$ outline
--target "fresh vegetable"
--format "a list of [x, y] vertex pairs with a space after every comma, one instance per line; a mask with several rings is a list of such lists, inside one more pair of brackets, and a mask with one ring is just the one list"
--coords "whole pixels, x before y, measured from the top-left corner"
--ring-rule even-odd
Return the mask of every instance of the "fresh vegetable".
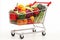
[[25, 19], [25, 15], [26, 16], [24, 13], [20, 13], [18, 16], [18, 19]]
[[26, 9], [26, 18], [31, 18], [29, 17], [33, 16], [33, 13], [28, 9]]
[[41, 22], [42, 18], [43, 20], [44, 12], [42, 10], [36, 18], [35, 16], [35, 23]]
[[17, 14], [13, 12], [13, 14], [11, 11], [10, 16], [10, 20], [17, 20]]
[[35, 16], [39, 14], [39, 9], [38, 8], [34, 8], [33, 12], [34, 10], [34, 14]]
[[39, 5], [37, 7], [41, 10], [45, 9], [46, 7], [41, 4], [37, 4]]
[[21, 4], [19, 4], [11, 11], [10, 12], [10, 19], [11, 23], [18, 24], [18, 25], [29, 24], [37, 23], [42, 21], [44, 14], [44, 13], [46, 9], [46, 7], [41, 4], [35, 3], [31, 4], [33, 3], [29, 4], [25, 6]]
[[25, 8], [31, 11], [33, 11], [33, 8], [29, 7], [27, 7]]
[[34, 21], [34, 16], [31, 16], [30, 18], [32, 21], [33, 23]]

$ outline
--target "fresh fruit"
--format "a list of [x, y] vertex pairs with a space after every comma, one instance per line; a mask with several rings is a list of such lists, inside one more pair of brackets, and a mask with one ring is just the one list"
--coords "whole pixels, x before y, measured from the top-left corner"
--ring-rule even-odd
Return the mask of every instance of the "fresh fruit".
[[39, 9], [38, 8], [34, 8], [33, 12], [34, 10], [34, 14], [35, 16], [39, 14]]
[[47, 8], [41, 4], [35, 3], [31, 4], [33, 3], [29, 4], [25, 6], [21, 4], [19, 4], [11, 11], [10, 12], [10, 19], [11, 23], [14, 23], [20, 25], [24, 24], [28, 24], [37, 23], [41, 21], [44, 15], [44, 11], [46, 10], [43, 10]]
[[28, 20], [27, 22], [27, 19], [25, 19], [23, 20], [24, 24], [27, 24]]
[[16, 8], [20, 9], [24, 7], [22, 4], [20, 4], [16, 6], [18, 7]]
[[22, 6], [21, 11], [26, 11], [26, 9], [27, 8], [23, 7]]
[[26, 8], [22, 5], [21, 4], [17, 6], [17, 8], [19, 12], [24, 11], [26, 11]]
[[24, 25], [23, 20], [17, 20], [17, 25], [23, 25], [23, 23]]

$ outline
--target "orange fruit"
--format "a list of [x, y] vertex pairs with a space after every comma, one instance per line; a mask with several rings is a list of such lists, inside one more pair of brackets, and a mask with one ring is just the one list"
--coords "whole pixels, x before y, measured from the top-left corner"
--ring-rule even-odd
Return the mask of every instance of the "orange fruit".
[[27, 24], [27, 19], [24, 19], [23, 23], [24, 21], [24, 24]]
[[25, 7], [21, 4], [20, 3], [17, 7], [18, 9], [22, 9], [20, 8]]
[[24, 25], [23, 20], [17, 20], [17, 24], [19, 25], [23, 25], [23, 23]]
[[26, 8], [24, 7], [21, 8], [22, 11], [26, 11]]

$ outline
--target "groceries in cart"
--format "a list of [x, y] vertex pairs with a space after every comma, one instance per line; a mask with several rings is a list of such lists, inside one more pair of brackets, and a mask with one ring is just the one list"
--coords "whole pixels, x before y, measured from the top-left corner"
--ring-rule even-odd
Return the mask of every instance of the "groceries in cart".
[[13, 10], [10, 10], [9, 14], [10, 12], [10, 22], [14, 24], [20, 25], [29, 24], [39, 23], [42, 19], [44, 15], [44, 13], [46, 10], [46, 6], [42, 5], [43, 4], [34, 3], [32, 4], [25, 5], [21, 4], [17, 4], [16, 8], [15, 6]]

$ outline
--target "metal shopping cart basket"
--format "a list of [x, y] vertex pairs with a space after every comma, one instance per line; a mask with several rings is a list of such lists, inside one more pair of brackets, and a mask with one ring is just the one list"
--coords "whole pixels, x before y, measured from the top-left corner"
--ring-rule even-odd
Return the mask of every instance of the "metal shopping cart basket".
[[[14, 9], [9, 11], [10, 18], [10, 22], [13, 24], [20, 25], [18, 26], [23, 25], [27, 24], [25, 25], [29, 24], [33, 24], [33, 26], [34, 28], [23, 29], [17, 30], [12, 30], [11, 33], [12, 36], [15, 36], [15, 34], [19, 34], [21, 39], [25, 38], [24, 37], [24, 35], [23, 34], [35, 33], [42, 32], [42, 35], [45, 36], [46, 35], [46, 31], [45, 33], [46, 30], [44, 25], [44, 21], [47, 9], [47, 6], [48, 8], [51, 3], [52, 2], [37, 2], [35, 1], [34, 3], [26, 5], [27, 6], [19, 5], [17, 3], [17, 5]], [[16, 33], [16, 31], [20, 31], [29, 30], [32, 29], [32, 32], [25, 33]], [[38, 31], [36, 31], [35, 27], [36, 29], [36, 27], [44, 29], [44, 30]], [[42, 27], [41, 27], [35, 24], [42, 24], [44, 26]]]

